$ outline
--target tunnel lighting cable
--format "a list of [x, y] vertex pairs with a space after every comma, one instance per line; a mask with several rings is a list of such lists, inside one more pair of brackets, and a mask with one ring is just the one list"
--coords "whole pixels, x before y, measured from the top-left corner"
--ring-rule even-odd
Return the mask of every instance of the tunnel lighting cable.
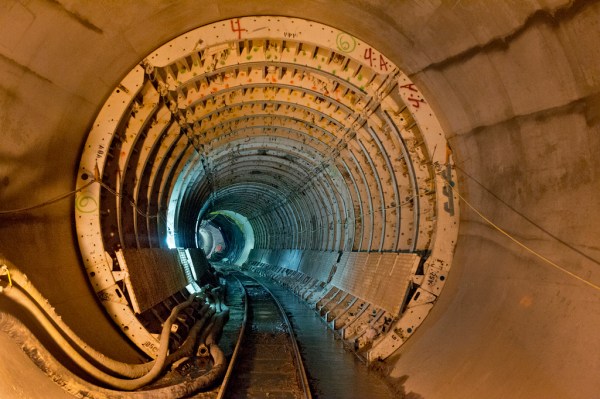
[[95, 180], [93, 181], [97, 182], [104, 188], [112, 194], [119, 198], [127, 200], [130, 204], [136, 211], [138, 214], [144, 217], [149, 218], [157, 218], [161, 215], [160, 211], [153, 215], [146, 213], [140, 209], [136, 203], [132, 200], [129, 199], [125, 197], [125, 195], [118, 192], [114, 189], [109, 186], [105, 183], [100, 180]]
[[475, 178], [466, 172], [466, 171], [455, 164], [456, 169], [460, 171], [463, 175], [467, 177], [474, 182], [484, 190], [498, 201], [504, 205], [509, 209], [546, 234], [557, 241], [573, 251], [577, 253], [595, 264], [600, 265], [600, 262], [584, 252], [576, 248], [572, 245], [566, 242], [543, 227], [539, 225], [534, 221], [509, 204], [489, 189]]
[[492, 227], [507, 237], [512, 241], [524, 249], [542, 260], [548, 264], [578, 280], [595, 289], [600, 291], [600, 286], [593, 283], [573, 273], [549, 259], [543, 255], [526, 245], [496, 224], [475, 207], [468, 201], [453, 187], [452, 183], [439, 173], [438, 174], [445, 182], [447, 187], [449, 187], [461, 200], [464, 203], [471, 209], [481, 218]]
[[140, 215], [146, 218], [157, 218], [161, 216], [161, 212], [160, 211], [155, 214], [149, 214], [140, 209], [134, 201], [127, 198], [122, 194], [113, 189], [105, 183], [98, 179], [94, 179], [83, 186], [79, 188], [58, 196], [42, 203], [27, 207], [9, 210], [0, 210], [0, 215], [4, 215], [15, 214], [30, 211], [51, 205], [76, 194], [90, 186], [94, 183], [99, 183], [104, 188], [112, 194], [120, 198], [128, 200], [130, 204], [136, 211]]
[[61, 195], [49, 200], [36, 205], [31, 206], [18, 209], [8, 210], [0, 210], [0, 215], [13, 214], [20, 213], [33, 210], [47, 206], [53, 204], [69, 197], [83, 190], [93, 184], [96, 180], [93, 180], [78, 189], [69, 192]]

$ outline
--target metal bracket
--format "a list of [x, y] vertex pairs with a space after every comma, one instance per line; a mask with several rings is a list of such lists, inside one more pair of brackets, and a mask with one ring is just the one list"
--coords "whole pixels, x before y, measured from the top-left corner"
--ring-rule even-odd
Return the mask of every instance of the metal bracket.
[[9, 284], [12, 288], [12, 280], [10, 274], [10, 272], [7, 265], [3, 264], [0, 268], [0, 275], [7, 275]]
[[128, 273], [125, 271], [112, 271], [112, 274], [116, 283], [123, 280], [128, 277]]

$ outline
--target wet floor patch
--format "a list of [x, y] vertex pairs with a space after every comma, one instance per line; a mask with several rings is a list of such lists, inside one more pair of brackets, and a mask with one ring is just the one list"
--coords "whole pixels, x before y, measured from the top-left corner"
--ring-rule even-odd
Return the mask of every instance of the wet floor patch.
[[332, 399], [361, 399], [365, 398], [376, 399], [399, 398], [398, 393], [391, 389], [377, 372], [371, 370], [363, 364], [351, 353], [344, 349], [342, 341], [336, 339], [332, 331], [328, 329], [323, 320], [304, 302], [287, 290], [266, 280], [261, 280], [272, 292], [278, 299], [285, 309], [293, 325], [295, 334], [302, 354], [311, 386], [313, 398]]

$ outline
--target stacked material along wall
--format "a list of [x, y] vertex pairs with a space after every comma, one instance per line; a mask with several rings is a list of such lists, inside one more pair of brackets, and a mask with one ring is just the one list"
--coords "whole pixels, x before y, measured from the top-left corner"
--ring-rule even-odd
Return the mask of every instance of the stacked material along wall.
[[425, 276], [419, 273], [419, 266], [423, 264], [421, 257], [414, 253], [321, 252], [317, 251], [289, 251], [253, 250], [249, 257], [248, 266], [255, 272], [271, 278], [290, 289], [313, 306], [330, 326], [340, 334], [358, 354], [368, 361], [383, 361], [393, 354], [414, 332], [423, 321], [435, 302], [436, 296], [413, 283], [422, 284]]

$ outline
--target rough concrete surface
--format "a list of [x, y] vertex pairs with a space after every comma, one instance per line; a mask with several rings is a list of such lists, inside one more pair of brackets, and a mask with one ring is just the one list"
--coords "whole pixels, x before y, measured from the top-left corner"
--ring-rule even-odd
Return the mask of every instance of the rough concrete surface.
[[[480, 211], [539, 253], [594, 284], [600, 285], [599, 211], [600, 175], [596, 154], [600, 153], [598, 107], [600, 85], [600, 1], [356, 1], [205, 1], [81, 2], [66, 0], [3, 1], [0, 15], [0, 209], [12, 209], [38, 203], [73, 189], [78, 159], [89, 127], [110, 91], [130, 69], [150, 51], [187, 30], [224, 18], [261, 14], [281, 14], [317, 20], [354, 34], [380, 49], [419, 85], [439, 116], [453, 150], [462, 194]], [[393, 378], [402, 378], [405, 392], [414, 392], [425, 398], [593, 398], [600, 390], [600, 292], [541, 261], [498, 233], [462, 203], [460, 235], [453, 268], [441, 297], [422, 327], [399, 352], [389, 369]], [[114, 356], [132, 360], [139, 355], [126, 344], [99, 307], [82, 272], [72, 220], [72, 199], [49, 207], [0, 219], [0, 254], [24, 270], [75, 330], [94, 346]], [[0, 335], [2, 351], [17, 367], [2, 361], [1, 397], [36, 397], [42, 383], [45, 398], [65, 397], [47, 381]]]

